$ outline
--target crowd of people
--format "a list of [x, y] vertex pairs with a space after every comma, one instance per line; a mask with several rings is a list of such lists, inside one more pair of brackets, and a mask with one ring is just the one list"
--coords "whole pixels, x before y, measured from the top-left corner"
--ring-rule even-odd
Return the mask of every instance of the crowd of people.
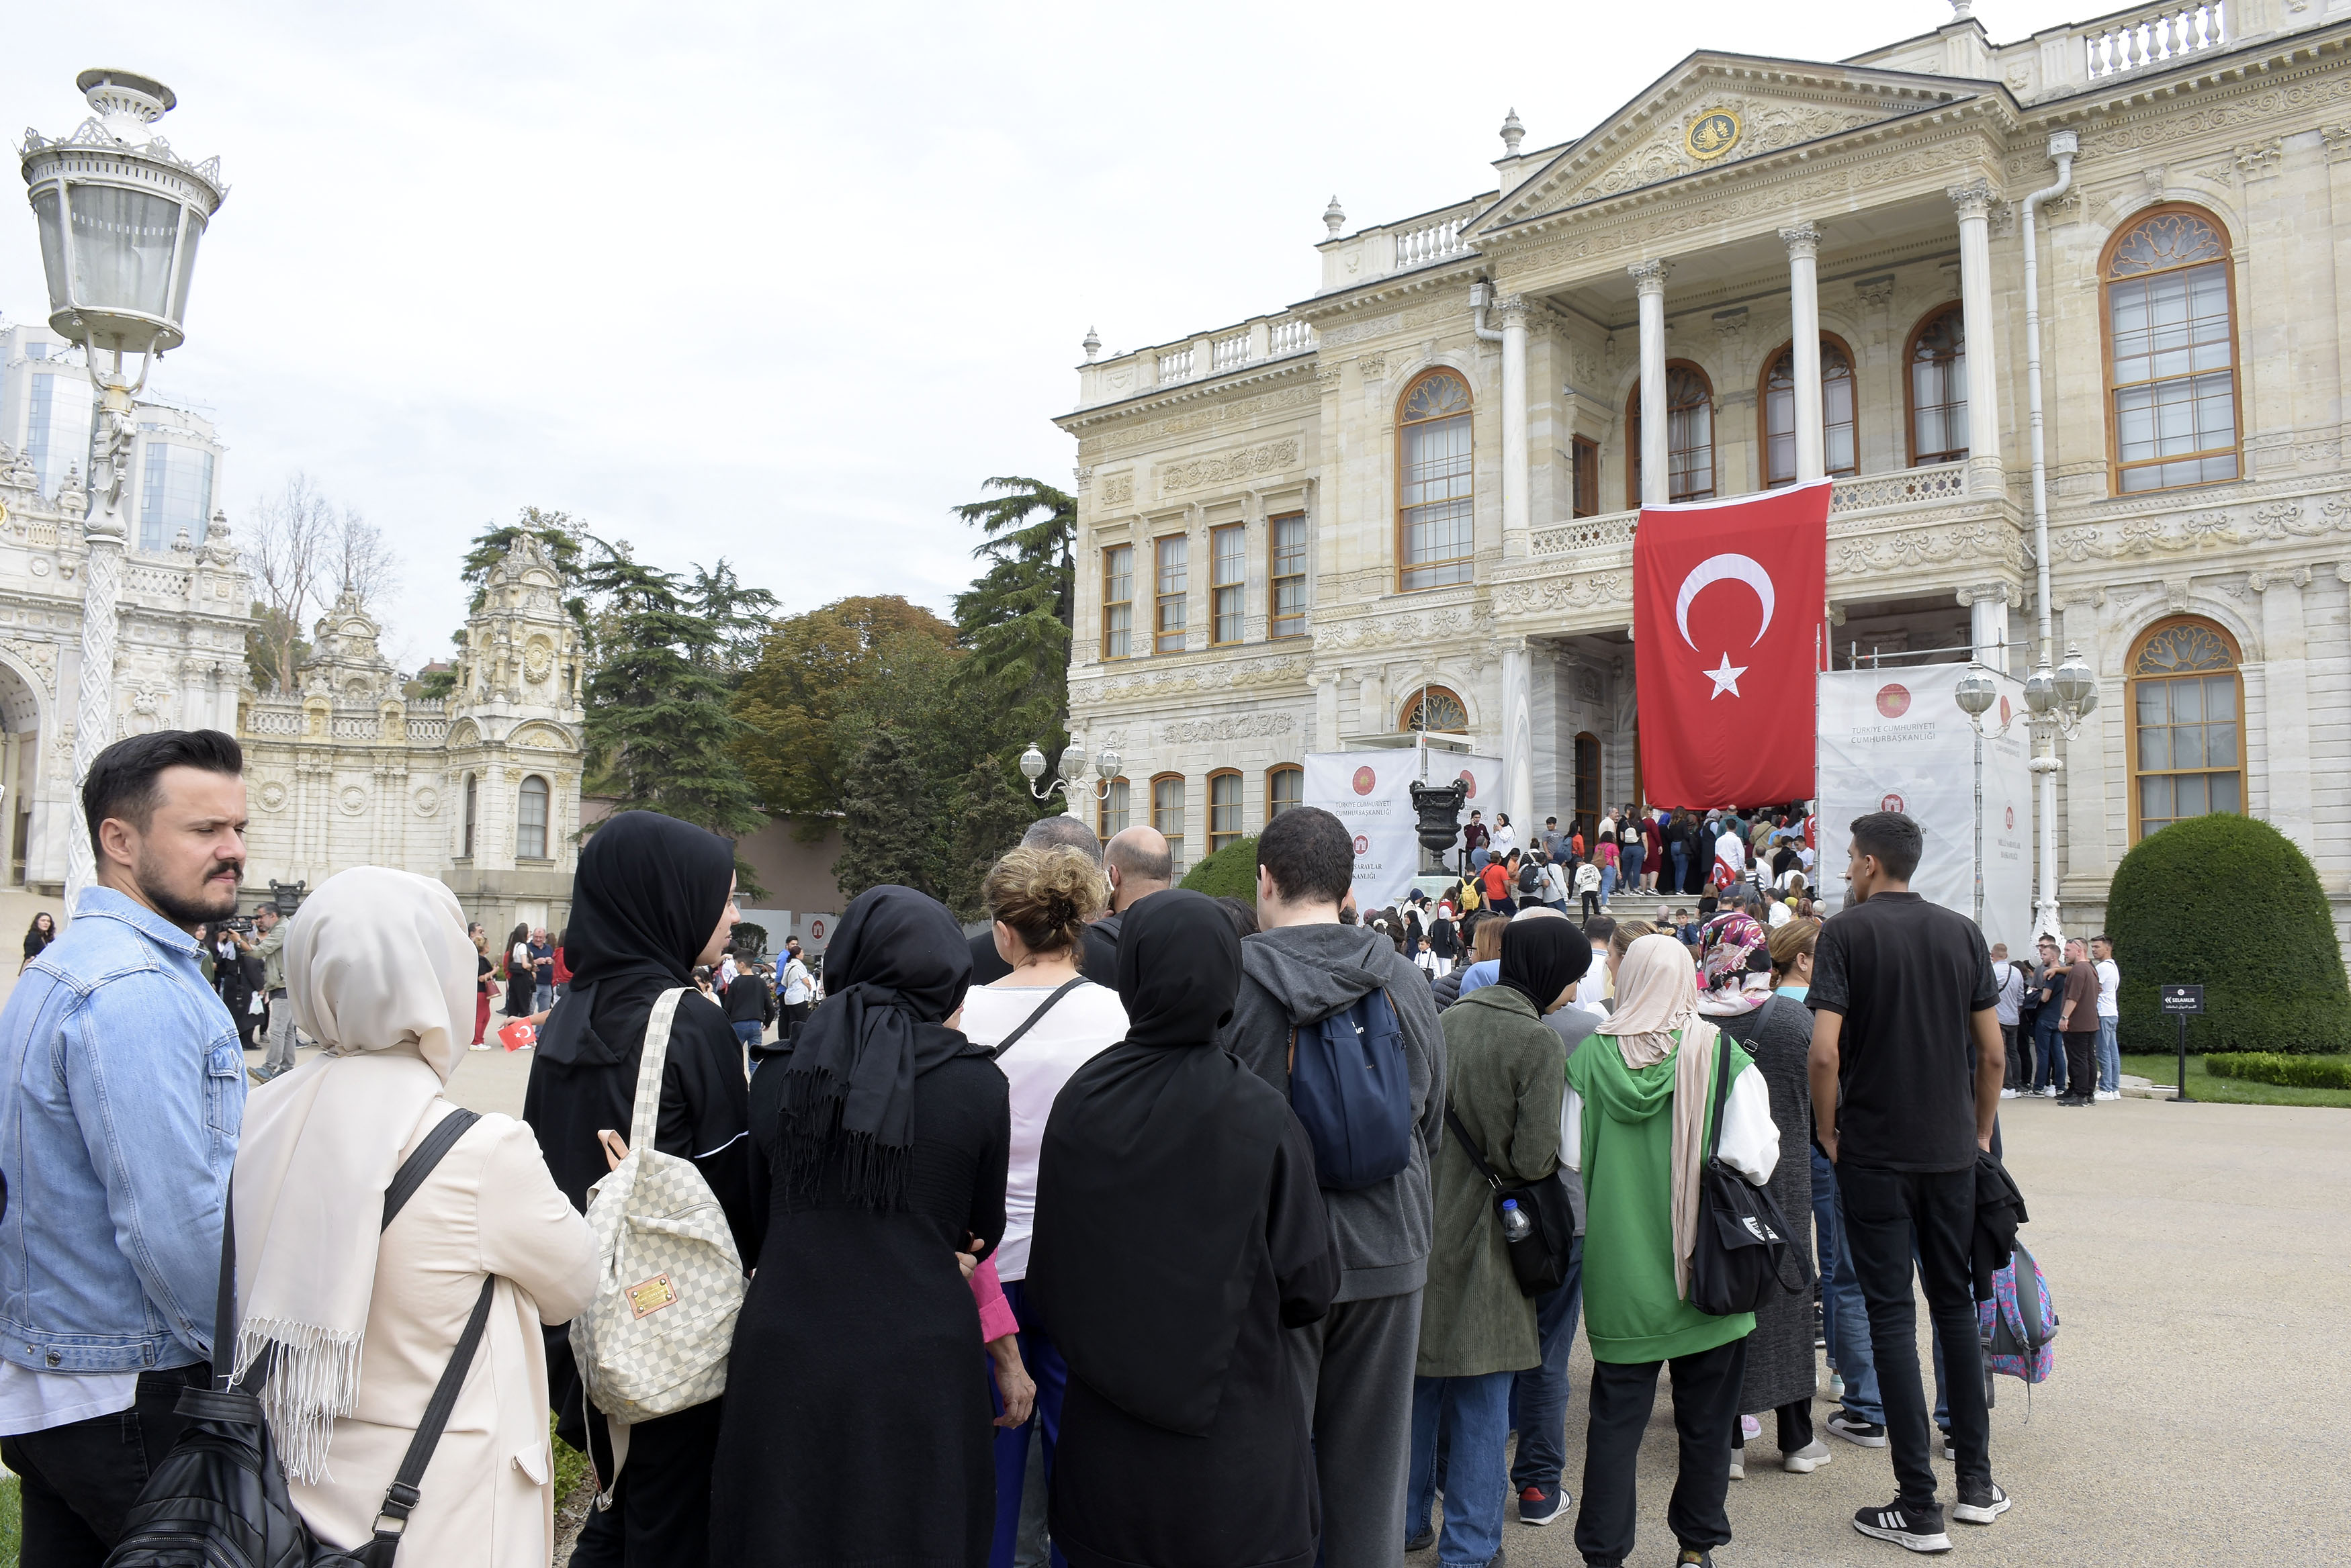
[[[1744, 851], [1689, 922], [1568, 918], [1560, 897], [1359, 911], [1350, 834], [1318, 808], [1285, 811], [1260, 836], [1253, 901], [1174, 888], [1167, 841], [1141, 826], [1101, 843], [1074, 817], [1042, 819], [988, 871], [979, 934], [919, 891], [877, 886], [851, 902], [817, 979], [794, 950], [766, 969], [737, 951], [732, 845], [645, 811], [612, 816], [584, 841], [566, 931], [515, 930], [502, 948], [509, 1013], [541, 1015], [522, 1116], [472, 1116], [445, 1095], [497, 966], [441, 883], [374, 867], [331, 877], [289, 919], [235, 926], [245, 812], [239, 749], [216, 732], [162, 732], [110, 746], [83, 790], [99, 872], [63, 937], [29, 958], [1, 1021], [0, 1456], [22, 1477], [27, 1568], [103, 1563], [181, 1431], [187, 1390], [256, 1386], [299, 1517], [323, 1544], [367, 1542], [453, 1346], [479, 1342], [399, 1538], [415, 1563], [544, 1564], [552, 1547], [549, 1427], [594, 1460], [599, 1495], [569, 1560], [576, 1564], [1077, 1564], [1079, 1568], [1385, 1568], [1431, 1544], [1447, 1568], [1500, 1563], [1506, 1528], [1566, 1521], [1586, 1564], [1626, 1563], [1636, 1535], [1635, 1459], [1661, 1374], [1671, 1381], [1679, 1462], [1664, 1518], [1684, 1563], [1710, 1564], [1766, 1415], [1784, 1472], [1829, 1464], [1832, 1437], [1891, 1452], [1895, 1501], [1854, 1516], [1855, 1530], [1919, 1552], [1948, 1549], [1947, 1518], [1986, 1526], [2011, 1504], [1992, 1478], [1970, 1256], [1978, 1180], [1998, 1168], [1997, 1107], [2029, 986], [2094, 1076], [2097, 992], [1994, 961], [1973, 923], [1908, 891], [1921, 836], [1893, 812], [1853, 823], [1849, 907], [1828, 922], [1770, 902], [1746, 868], [1779, 857], [1791, 823], [1713, 819]], [[1709, 1171], [1729, 1171], [1787, 1222], [1782, 1284], [1751, 1311], [1705, 1312], [1693, 1291]], [[715, 1296], [693, 1275], [613, 1278], [607, 1175], [653, 1170], [690, 1200], [664, 1224], [726, 1263]], [[697, 1355], [693, 1397], [615, 1409], [607, 1343], [581, 1331], [613, 1292]], [[1616, 886], [1680, 885], [1679, 817], [1627, 811], [1606, 819], [1614, 856], [1525, 848]], [[247, 1085], [235, 1013], [208, 961], [296, 1029], [324, 1049]], [[1915, 1341], [1914, 1272], [1934, 1319], [1950, 1504], [1942, 1500]], [[1570, 1356], [1580, 1327], [1593, 1357], [1578, 1501], [1567, 1483]], [[1813, 1257], [1839, 1408], [1815, 1425]], [[1504, 817], [1475, 846], [1480, 874], [1520, 851]], [[441, 1163], [388, 1201], [428, 1147]]]

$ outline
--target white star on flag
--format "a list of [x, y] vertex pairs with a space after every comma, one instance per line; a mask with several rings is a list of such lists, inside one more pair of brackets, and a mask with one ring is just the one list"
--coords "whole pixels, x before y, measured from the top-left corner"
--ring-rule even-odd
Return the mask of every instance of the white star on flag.
[[1749, 667], [1734, 667], [1729, 664], [1726, 651], [1718, 669], [1702, 672], [1716, 685], [1709, 696], [1709, 701], [1727, 691], [1733, 696], [1740, 696], [1737, 682], [1737, 678], [1745, 673]]

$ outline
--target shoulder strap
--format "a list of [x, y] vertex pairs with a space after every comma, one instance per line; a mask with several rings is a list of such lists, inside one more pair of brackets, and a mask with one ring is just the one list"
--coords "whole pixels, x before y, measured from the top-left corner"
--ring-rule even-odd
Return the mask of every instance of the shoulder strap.
[[403, 1525], [421, 1497], [419, 1485], [459, 1396], [464, 1381], [476, 1355], [493, 1303], [496, 1275], [486, 1275], [459, 1341], [440, 1378], [379, 1511], [376, 1537], [392, 1542], [381, 1561], [391, 1563], [400, 1533], [381, 1529], [381, 1521], [387, 1518]]
[[1718, 1026], [1717, 1034], [1715, 1076], [1711, 1126], [1707, 1142], [1705, 1162], [1711, 1162], [1717, 1156], [1721, 1135], [1721, 1125], [1730, 1081], [1730, 1036]]
[[234, 1364], [234, 1341], [235, 1330], [234, 1193], [233, 1169], [224, 1197], [223, 1234], [213, 1342], [214, 1389], [226, 1392], [231, 1386], [231, 1369]]
[[674, 988], [663, 992], [652, 1008], [641, 1050], [640, 1071], [636, 1086], [628, 1146], [631, 1151], [652, 1147], [658, 1127], [659, 1106], [666, 1053], [674, 1013], [687, 988]]
[[1028, 1032], [1061, 1000], [1071, 991], [1087, 982], [1086, 977], [1080, 975], [1059, 986], [989, 1052], [990, 1060], [999, 1058]]
[[1452, 1106], [1448, 1105], [1446, 1113], [1447, 1124], [1480, 1175], [1495, 1191], [1501, 1191], [1503, 1183], [1475, 1145]]
[[381, 1227], [386, 1229], [449, 1150], [480, 1117], [478, 1113], [459, 1107], [438, 1122], [396, 1170], [385, 1192]]

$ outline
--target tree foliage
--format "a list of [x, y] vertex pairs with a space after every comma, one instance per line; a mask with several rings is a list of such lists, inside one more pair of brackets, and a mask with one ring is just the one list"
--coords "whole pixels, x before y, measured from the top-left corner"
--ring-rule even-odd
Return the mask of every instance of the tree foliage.
[[[2206, 1012], [2189, 1019], [2189, 1050], [2199, 1052], [2340, 1053], [2351, 1048], [2351, 992], [2329, 905], [2311, 862], [2300, 847], [2269, 824], [2228, 813], [2183, 820], [2150, 835], [2125, 855], [2110, 887], [2106, 926], [2122, 974], [2118, 1036], [2126, 1052], [2170, 1051], [2176, 1044], [2177, 1026], [2159, 1008], [2160, 985], [2191, 983], [2205, 986]], [[2210, 896], [2215, 888], [2259, 889], [2217, 915]]]
[[954, 514], [987, 535], [972, 554], [985, 565], [980, 576], [953, 601], [956, 626], [970, 656], [958, 673], [958, 685], [966, 700], [984, 702], [1002, 719], [1007, 737], [1055, 753], [1066, 740], [1067, 677], [1074, 606], [1075, 497], [1034, 479], [999, 475], [982, 482], [991, 497], [956, 506]]
[[1235, 897], [1254, 905], [1257, 898], [1257, 837], [1249, 836], [1234, 841], [1198, 862], [1181, 880], [1180, 887], [1202, 892], [1212, 898]]
[[298, 670], [311, 649], [303, 634], [313, 615], [325, 609], [347, 588], [371, 610], [397, 587], [399, 564], [381, 531], [351, 508], [334, 503], [307, 472], [291, 472], [281, 489], [260, 503], [242, 539], [242, 560], [255, 585], [256, 626], [247, 633], [247, 663], [256, 687], [283, 693], [294, 691]]
[[843, 816], [841, 833], [842, 851], [831, 872], [845, 901], [874, 886], [897, 884], [939, 898], [938, 803], [920, 758], [893, 727], [874, 728], [852, 761], [842, 782], [853, 794], [859, 808]]

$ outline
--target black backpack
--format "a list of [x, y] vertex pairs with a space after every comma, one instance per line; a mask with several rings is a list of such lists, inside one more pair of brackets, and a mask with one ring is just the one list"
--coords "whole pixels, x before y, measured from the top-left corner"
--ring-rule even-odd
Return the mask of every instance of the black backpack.
[[[176, 1407], [192, 1423], [146, 1483], [104, 1568], [392, 1568], [405, 1521], [419, 1500], [420, 1481], [483, 1336], [496, 1280], [488, 1277], [383, 1502], [371, 1540], [350, 1551], [316, 1544], [295, 1509], [256, 1394], [269, 1373], [265, 1361], [246, 1388], [216, 1371], [214, 1387], [186, 1389]], [[395, 1173], [385, 1195], [382, 1225], [386, 1228], [442, 1158], [479, 1116], [461, 1108], [443, 1118]], [[214, 1343], [215, 1359], [233, 1355], [235, 1330], [233, 1181], [224, 1212], [223, 1252]]]

